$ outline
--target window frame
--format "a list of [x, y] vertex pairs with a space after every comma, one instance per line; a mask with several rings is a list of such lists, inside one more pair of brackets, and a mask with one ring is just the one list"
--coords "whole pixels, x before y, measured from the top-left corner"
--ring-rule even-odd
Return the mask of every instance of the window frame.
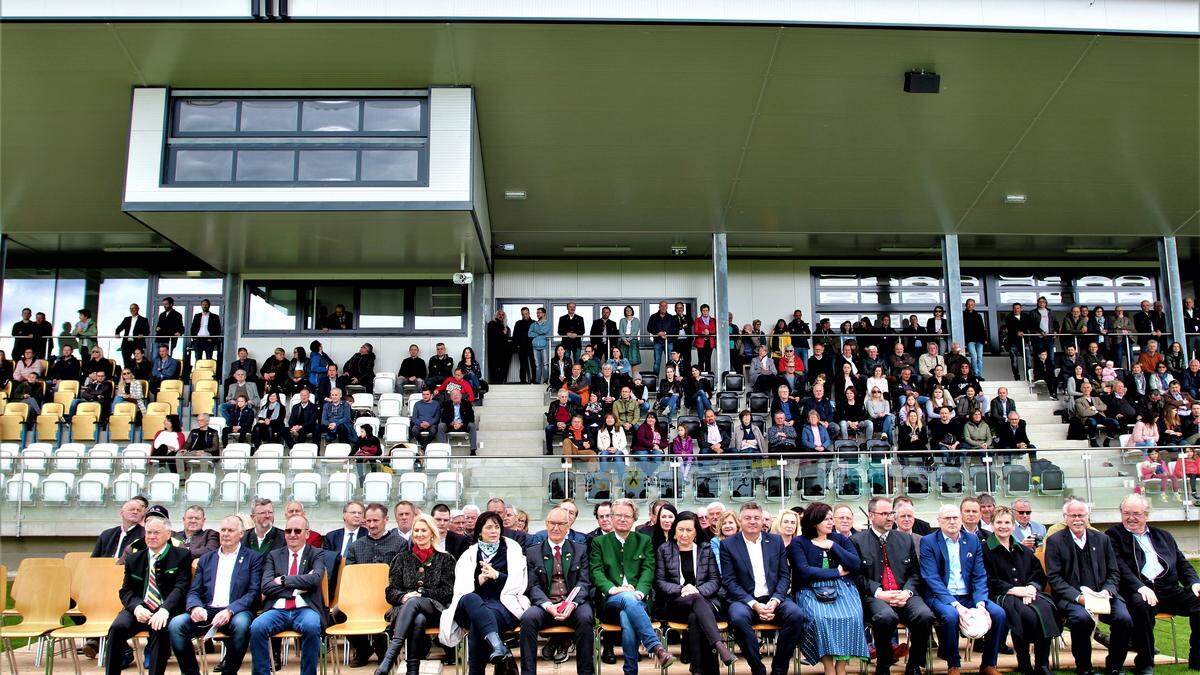
[[[384, 336], [421, 336], [462, 337], [467, 335], [468, 319], [468, 296], [467, 287], [433, 280], [374, 280], [330, 279], [317, 282], [301, 280], [277, 279], [242, 279], [242, 318], [243, 334], [249, 336], [288, 336], [324, 333], [324, 329], [316, 327], [316, 318], [310, 304], [318, 286], [347, 285], [353, 287], [353, 306], [346, 309], [354, 315], [354, 328], [347, 330], [329, 331], [330, 334], [343, 335]], [[415, 299], [418, 287], [438, 287], [458, 289], [461, 300], [460, 329], [415, 329], [416, 316]], [[255, 286], [267, 286], [278, 289], [294, 290], [296, 294], [294, 329], [250, 329], [250, 305], [251, 289]], [[362, 289], [386, 289], [404, 293], [404, 328], [360, 328], [362, 297]], [[314, 329], [304, 328], [309, 318], [313, 318]]]

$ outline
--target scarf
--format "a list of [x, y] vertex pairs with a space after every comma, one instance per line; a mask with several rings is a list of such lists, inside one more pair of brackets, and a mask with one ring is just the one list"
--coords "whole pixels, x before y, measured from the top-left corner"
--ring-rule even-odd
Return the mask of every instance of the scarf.
[[497, 553], [499, 548], [500, 542], [498, 541], [490, 543], [481, 541], [477, 544], [479, 552], [479, 557], [480, 561], [490, 561]]
[[415, 557], [423, 564], [427, 562], [432, 556], [435, 550], [432, 546], [424, 549], [418, 547], [414, 545], [411, 550]]

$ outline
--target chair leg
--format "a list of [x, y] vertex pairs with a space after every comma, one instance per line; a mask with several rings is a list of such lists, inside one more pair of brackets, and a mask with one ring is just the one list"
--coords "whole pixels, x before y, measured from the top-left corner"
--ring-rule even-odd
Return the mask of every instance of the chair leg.
[[1176, 628], [1176, 617], [1172, 615], [1170, 619], [1172, 642], [1172, 650], [1175, 665], [1180, 663], [1180, 659], [1178, 655], [1177, 637]]
[[57, 639], [47, 637], [48, 642], [45, 659], [45, 675], [52, 675], [53, 671], [53, 662], [57, 645]]
[[192, 641], [192, 645], [195, 652], [196, 657], [202, 675], [209, 675], [209, 671], [207, 663], [204, 641], [201, 636], [195, 636]]
[[136, 637], [132, 639], [134, 655], [134, 659], [138, 669], [139, 675], [146, 675], [144, 664], [144, 649], [139, 647], [139, 641]]
[[9, 638], [3, 638], [3, 648], [8, 659], [10, 668], [13, 675], [18, 675], [17, 664], [11, 641]]
[[77, 646], [76, 642], [74, 638], [70, 638], [68, 642], [74, 666], [75, 675], [81, 675], [81, 669]]

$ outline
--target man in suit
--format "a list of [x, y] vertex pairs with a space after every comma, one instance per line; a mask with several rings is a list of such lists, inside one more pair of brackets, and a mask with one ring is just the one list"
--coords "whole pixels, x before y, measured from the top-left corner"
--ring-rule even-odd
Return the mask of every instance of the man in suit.
[[[170, 545], [171, 529], [166, 508], [155, 506], [148, 510], [144, 525], [145, 548], [130, 555], [124, 565], [124, 580], [119, 593], [123, 608], [111, 625], [107, 635], [109, 645], [122, 645], [134, 635], [144, 630], [148, 631], [149, 675], [163, 675], [170, 655], [169, 639], [166, 630], [171, 618], [183, 612], [191, 576], [191, 554], [186, 549]], [[125, 654], [123, 649], [108, 649], [105, 661], [105, 675], [120, 675], [124, 664]]]
[[119, 350], [122, 354], [124, 366], [128, 369], [132, 361], [134, 350], [140, 348], [144, 350], [146, 346], [146, 337], [150, 332], [148, 319], [140, 314], [140, 306], [135, 303], [130, 305], [130, 315], [124, 318], [113, 333], [118, 336], [125, 336], [122, 340]]
[[[1021, 419], [1018, 411], [1014, 410], [1008, 414], [1006, 423], [998, 427], [995, 432], [996, 442], [995, 449], [1023, 450], [1028, 451], [1036, 450], [1036, 446], [1032, 444], [1028, 436], [1026, 422]], [[1005, 464], [1011, 463], [1013, 457], [1018, 453], [1004, 453], [1002, 458]], [[1036, 453], [1029, 452], [1031, 461], [1036, 458]]]
[[200, 671], [191, 641], [195, 636], [206, 633], [211, 626], [230, 638], [225, 642], [226, 652], [219, 672], [231, 675], [238, 673], [245, 656], [254, 612], [258, 603], [262, 569], [262, 556], [241, 546], [243, 527], [238, 516], [227, 516], [220, 523], [219, 548], [200, 557], [186, 602], [186, 613], [175, 616], [169, 623], [168, 631], [170, 642], [182, 675], [198, 675]]
[[326, 370], [326, 374], [319, 379], [317, 385], [317, 401], [322, 405], [331, 400], [331, 392], [335, 389], [340, 389], [344, 391], [346, 387], [350, 382], [350, 378], [345, 375], [339, 375], [336, 364], [330, 364]]
[[158, 352], [151, 365], [150, 385], [153, 392], [157, 392], [164, 380], [178, 379], [182, 373], [179, 361], [173, 358], [170, 353], [170, 347], [166, 344], [160, 344], [156, 347]]
[[[593, 660], [592, 609], [589, 601], [591, 590], [587, 545], [571, 540], [568, 536], [571, 518], [567, 510], [559, 506], [550, 510], [545, 519], [547, 538], [526, 547], [525, 552], [528, 563], [528, 595], [533, 603], [521, 616], [521, 675], [535, 675], [538, 632], [548, 626], [569, 626], [575, 631], [576, 661], [580, 675], [593, 675]], [[567, 657], [567, 648], [560, 642], [553, 647], [551, 657], [557, 663], [564, 663]]]
[[610, 318], [611, 310], [608, 306], [604, 306], [601, 311], [601, 316], [593, 321], [589, 331], [591, 343], [598, 358], [603, 362], [607, 361], [613, 347], [616, 343], [618, 332], [617, 324]]
[[763, 531], [763, 512], [755, 502], [746, 502], [739, 509], [740, 533], [723, 540], [719, 549], [722, 584], [729, 602], [729, 622], [743, 656], [748, 661], [752, 675], [763, 675], [767, 672], [760, 656], [758, 635], [752, 626], [761, 623], [772, 623], [780, 628], [771, 670], [772, 675], [786, 675], [793, 654], [809, 619], [790, 598], [791, 575], [785, 547], [780, 537]]
[[858, 548], [862, 561], [861, 572], [853, 577], [862, 596], [865, 620], [870, 626], [875, 641], [877, 658], [875, 672], [879, 675], [886, 675], [900, 656], [900, 650], [894, 650], [892, 645], [898, 623], [902, 621], [908, 628], [910, 643], [905, 674], [916, 675], [924, 670], [927, 646], [933, 622], [933, 614], [917, 594], [921, 587], [919, 558], [912, 538], [894, 530], [895, 514], [893, 504], [885, 497], [873, 497], [868, 504], [869, 527], [854, 534], [851, 538]]
[[270, 637], [284, 630], [294, 630], [301, 634], [300, 675], [315, 675], [320, 654], [321, 635], [327, 619], [322, 590], [326, 566], [322, 552], [306, 545], [309, 529], [307, 518], [301, 516], [294, 516], [287, 521], [284, 531], [285, 547], [271, 550], [266, 554], [263, 565], [260, 589], [264, 599], [265, 611], [253, 620], [250, 629], [250, 644], [253, 666], [253, 675], [271, 675]]
[[568, 302], [566, 306], [567, 313], [559, 318], [557, 326], [557, 334], [562, 338], [561, 343], [566, 351], [573, 361], [578, 361], [582, 347], [581, 336], [585, 334], [585, 327], [583, 318], [575, 313], [576, 303]]
[[939, 656], [948, 662], [948, 675], [958, 675], [961, 671], [959, 644], [960, 621], [971, 609], [984, 608], [990, 616], [991, 626], [984, 638], [984, 644], [981, 653], [981, 675], [1000, 675], [996, 667], [1001, 638], [1006, 632], [1006, 616], [1004, 610], [987, 599], [987, 577], [982, 558], [982, 548], [979, 540], [962, 529], [960, 507], [947, 503], [938, 510], [938, 524], [940, 529], [922, 538], [920, 553], [920, 568], [925, 587], [925, 601], [936, 617], [940, 617], [942, 623], [938, 628]]
[[311, 395], [308, 389], [301, 389], [298, 394], [300, 400], [291, 407], [287, 422], [287, 431], [283, 436], [289, 447], [302, 442], [317, 442], [319, 432], [320, 412], [319, 407], [311, 401]]
[[[192, 553], [193, 557], [198, 559], [219, 547], [219, 532], [206, 528], [206, 514], [204, 508], [199, 505], [192, 505], [185, 512], [183, 518], [183, 529], [175, 533], [175, 539]], [[241, 535], [241, 528], [239, 528], [239, 538]]]
[[1091, 640], [1095, 625], [1093, 617], [1085, 608], [1085, 593], [1107, 596], [1111, 607], [1111, 612], [1098, 618], [1111, 626], [1105, 673], [1122, 674], [1134, 623], [1125, 603], [1118, 594], [1120, 575], [1116, 555], [1110, 539], [1102, 533], [1089, 527], [1090, 506], [1072, 497], [1062, 506], [1066, 527], [1050, 535], [1045, 542], [1045, 564], [1048, 582], [1058, 610], [1071, 634], [1072, 652], [1078, 673], [1091, 673]]
[[[666, 669], [675, 659], [667, 652], [656, 634], [646, 606], [652, 587], [655, 563], [650, 537], [632, 530], [637, 516], [637, 505], [630, 499], [618, 499], [613, 502], [614, 531], [593, 539], [589, 553], [591, 578], [601, 601], [602, 615], [607, 621], [622, 625], [621, 640], [624, 659], [623, 672], [627, 675], [635, 675], [638, 671], [638, 648], [639, 642], [653, 658], [655, 668]], [[606, 649], [602, 659], [610, 663], [615, 662]]]
[[358, 539], [367, 536], [367, 529], [362, 526], [365, 514], [365, 507], [363, 503], [355, 499], [346, 503], [342, 510], [343, 527], [326, 533], [323, 543], [325, 549], [337, 552], [339, 556], [345, 557], [351, 545]]
[[274, 516], [273, 503], [270, 499], [257, 499], [254, 504], [251, 514], [251, 518], [254, 524], [253, 528], [245, 532], [242, 542], [243, 546], [265, 555], [268, 551], [284, 547], [285, 539], [283, 531], [273, 525]]
[[[919, 537], [922, 537], [932, 532], [933, 530], [929, 522], [914, 516], [911, 531]], [[901, 504], [906, 504], [915, 509], [915, 505], [912, 499], [905, 495], [901, 495], [894, 498], [892, 504], [894, 509], [898, 509]], [[919, 555], [919, 541], [917, 545]]]
[[1121, 522], [1105, 532], [1114, 547], [1120, 578], [1120, 592], [1128, 607], [1133, 623], [1132, 646], [1137, 653], [1133, 670], [1140, 675], [1153, 673], [1154, 636], [1155, 616], [1160, 613], [1188, 617], [1191, 628], [1188, 663], [1189, 670], [1200, 670], [1200, 577], [1181, 552], [1173, 536], [1167, 531], [1149, 526], [1150, 502], [1144, 495], [1135, 493], [1125, 497], [1120, 504]]
[[102, 531], [99, 535], [93, 549], [91, 557], [96, 558], [106, 557], [111, 558], [120, 558], [126, 546], [132, 542], [144, 538], [144, 529], [142, 523], [146, 506], [139, 499], [131, 499], [123, 504], [118, 513], [122, 524]]
[[174, 307], [174, 299], [169, 296], [162, 299], [162, 310], [157, 319], [155, 327], [156, 345], [167, 345], [169, 352], [173, 352], [176, 344], [175, 337], [183, 335], [184, 325], [182, 316]]
[[999, 427], [1007, 421], [1009, 413], [1016, 411], [1016, 403], [1013, 399], [1009, 398], [1009, 393], [1007, 387], [1000, 386], [997, 390], [997, 396], [990, 401], [987, 419], [993, 428]]
[[204, 298], [200, 303], [201, 311], [192, 317], [189, 334], [196, 337], [192, 338], [191, 349], [197, 360], [205, 358], [214, 358], [218, 348], [222, 333], [221, 322], [219, 316], [210, 311], [210, 301]]
[[[249, 357], [248, 349], [242, 347], [237, 350], [237, 359], [233, 361], [228, 370], [229, 374], [223, 383], [227, 386], [235, 382], [235, 374], [240, 370], [245, 372], [246, 378], [252, 382], [258, 383], [258, 365], [255, 359]], [[284, 354], [281, 351], [277, 353]]]
[[464, 431], [468, 434], [471, 456], [476, 455], [477, 445], [475, 417], [472, 404], [464, 398], [461, 390], [456, 389], [451, 391], [449, 400], [442, 404], [438, 429], [438, 442], [446, 442], [448, 433], [454, 431]]

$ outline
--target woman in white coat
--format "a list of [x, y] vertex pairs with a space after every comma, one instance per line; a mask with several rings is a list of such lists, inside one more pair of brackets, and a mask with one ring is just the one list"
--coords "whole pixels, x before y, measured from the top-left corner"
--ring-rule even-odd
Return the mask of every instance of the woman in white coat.
[[617, 423], [615, 415], [610, 412], [605, 415], [604, 423], [597, 432], [596, 448], [602, 464], [610, 466], [617, 474], [619, 481], [624, 482], [629, 453], [628, 440], [622, 426]]
[[476, 544], [469, 546], [456, 563], [453, 598], [448, 608], [441, 615], [439, 640], [448, 647], [455, 647], [462, 638], [464, 630], [468, 632], [469, 674], [483, 675], [488, 664], [512, 668], [512, 655], [501, 639], [501, 634], [518, 626], [522, 615], [531, 604], [525, 593], [527, 585], [526, 558], [520, 544], [502, 536], [503, 522], [498, 514], [487, 512], [479, 517], [474, 530]]

